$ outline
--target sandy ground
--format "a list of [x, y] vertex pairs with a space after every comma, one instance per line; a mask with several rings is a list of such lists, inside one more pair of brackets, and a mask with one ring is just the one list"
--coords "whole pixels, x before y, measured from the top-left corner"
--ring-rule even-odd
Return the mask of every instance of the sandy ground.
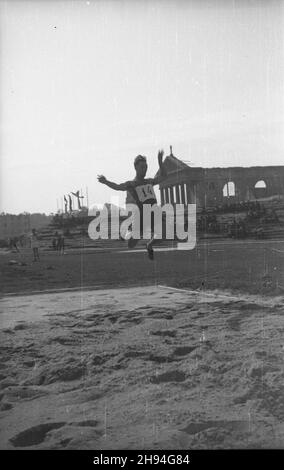
[[0, 323], [1, 335], [0, 391], [1, 405], [1, 424], [0, 449], [120, 449], [284, 448], [283, 337], [283, 297], [268, 297], [212, 291], [195, 292], [156, 286], [138, 288], [86, 291], [79, 290], [2, 298]]

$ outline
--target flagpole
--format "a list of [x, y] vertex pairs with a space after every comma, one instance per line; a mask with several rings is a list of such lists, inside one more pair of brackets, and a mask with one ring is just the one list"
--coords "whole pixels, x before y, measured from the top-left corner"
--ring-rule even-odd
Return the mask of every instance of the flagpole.
[[88, 192], [88, 188], [86, 185], [86, 192], [87, 206], [88, 210], [89, 208], [89, 201]]

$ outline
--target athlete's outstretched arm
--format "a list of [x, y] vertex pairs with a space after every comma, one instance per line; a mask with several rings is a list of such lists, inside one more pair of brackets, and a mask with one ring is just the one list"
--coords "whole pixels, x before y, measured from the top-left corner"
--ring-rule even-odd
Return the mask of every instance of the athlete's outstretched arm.
[[106, 185], [111, 188], [111, 189], [124, 191], [127, 190], [128, 186], [127, 183], [115, 184], [117, 183], [112, 182], [107, 180], [105, 176], [101, 175], [98, 175], [98, 181], [101, 183]]

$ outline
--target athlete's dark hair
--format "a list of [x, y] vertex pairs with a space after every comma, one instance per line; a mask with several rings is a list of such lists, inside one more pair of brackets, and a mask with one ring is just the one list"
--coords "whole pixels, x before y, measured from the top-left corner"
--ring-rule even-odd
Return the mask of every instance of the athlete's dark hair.
[[141, 161], [147, 162], [147, 160], [145, 156], [140, 155], [136, 156], [136, 157], [134, 161], [134, 166], [136, 169], [137, 164]]

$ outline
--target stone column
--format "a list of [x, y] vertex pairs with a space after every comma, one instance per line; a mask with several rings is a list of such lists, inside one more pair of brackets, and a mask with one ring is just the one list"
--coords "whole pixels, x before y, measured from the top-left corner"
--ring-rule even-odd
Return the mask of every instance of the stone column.
[[165, 201], [167, 205], [169, 202], [169, 189], [167, 186], [165, 189]]
[[173, 204], [174, 204], [174, 197], [173, 186], [170, 186], [169, 191], [170, 189], [170, 203]]
[[178, 183], [175, 187], [176, 197], [176, 203], [179, 204], [180, 204], [180, 196], [179, 185]]
[[160, 191], [161, 204], [163, 207], [164, 203], [164, 193], [165, 189], [163, 188], [161, 188]]
[[192, 204], [194, 203], [191, 193], [190, 184], [186, 184], [187, 198], [187, 204]]
[[182, 204], [186, 204], [185, 191], [185, 185], [183, 182], [181, 185], [181, 202]]

